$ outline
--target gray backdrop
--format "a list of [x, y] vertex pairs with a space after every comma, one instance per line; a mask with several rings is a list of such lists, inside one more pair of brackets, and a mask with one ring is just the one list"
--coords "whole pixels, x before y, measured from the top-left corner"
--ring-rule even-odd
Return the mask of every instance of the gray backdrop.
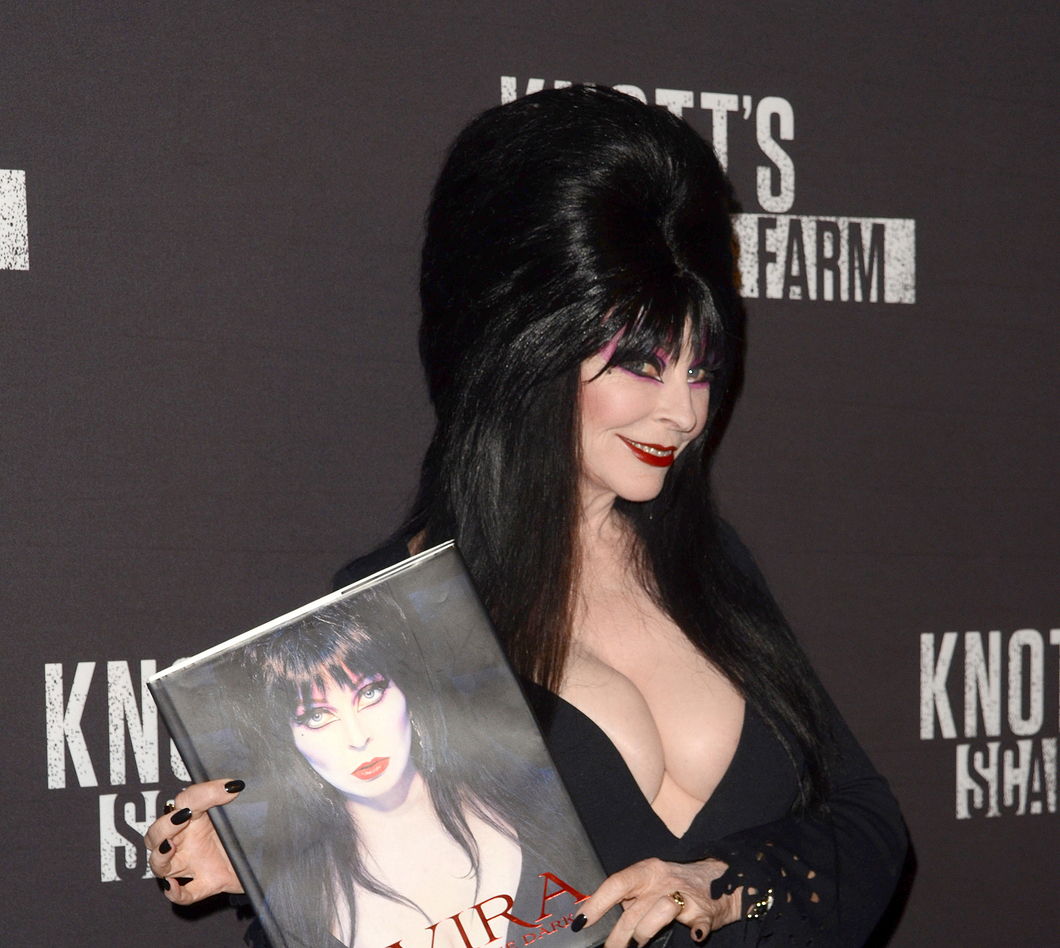
[[430, 420], [415, 353], [415, 281], [422, 212], [447, 142], [473, 113], [543, 82], [617, 83], [677, 108], [724, 152], [742, 205], [744, 283], [751, 323], [747, 386], [718, 461], [722, 506], [753, 548], [836, 700], [900, 797], [915, 843], [919, 872], [891, 945], [1045, 945], [1057, 930], [1058, 559], [1054, 493], [1057, 433], [1054, 208], [1056, 18], [1029, 4], [900, 1], [886, 6], [717, 2], [609, 3], [605, 14], [567, 3], [145, 2], [6, 4], [0, 22], [0, 252], [3, 635], [4, 945], [239, 945], [242, 925], [229, 910], [175, 913], [148, 882], [137, 831], [183, 781], [142, 689], [143, 675], [323, 593], [335, 568], [384, 537], [410, 500]]

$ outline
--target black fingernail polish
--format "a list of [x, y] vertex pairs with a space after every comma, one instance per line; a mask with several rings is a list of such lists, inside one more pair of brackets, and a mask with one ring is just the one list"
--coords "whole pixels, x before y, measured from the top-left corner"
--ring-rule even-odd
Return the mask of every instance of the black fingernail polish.
[[193, 877], [176, 877], [175, 881], [181, 886], [183, 886], [193, 881]]
[[157, 851], [162, 854], [168, 853], [172, 848], [169, 840], [163, 840], [159, 846]]
[[245, 782], [240, 779], [234, 779], [227, 782], [224, 786], [224, 788], [228, 793], [232, 794], [240, 792], [245, 788]]
[[635, 938], [631, 938], [627, 944], [627, 948], [639, 948], [639, 944]]
[[170, 891], [171, 886], [168, 879], [163, 878], [158, 881], [160, 886], [164, 891]]
[[587, 925], [587, 917], [583, 914], [579, 914], [572, 920], [570, 927], [571, 931], [578, 932]]
[[175, 825], [180, 825], [188, 821], [192, 815], [192, 811], [188, 808], [185, 807], [170, 816], [171, 822]]
[[705, 934], [702, 929], [696, 928], [693, 932], [693, 939], [698, 942], [703, 940]]

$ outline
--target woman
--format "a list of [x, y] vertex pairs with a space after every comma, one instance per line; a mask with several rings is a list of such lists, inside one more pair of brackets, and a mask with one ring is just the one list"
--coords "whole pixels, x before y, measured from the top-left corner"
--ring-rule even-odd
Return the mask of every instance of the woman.
[[[513, 774], [500, 747], [485, 748], [489, 733], [475, 724], [467, 700], [443, 674], [432, 674], [405, 628], [408, 621], [398, 603], [384, 592], [368, 591], [276, 631], [245, 649], [237, 671], [224, 686], [224, 720], [231, 722], [248, 759], [267, 768], [251, 777], [270, 804], [259, 874], [272, 913], [291, 944], [327, 945], [333, 936], [342, 945], [375, 946], [401, 942], [405, 948], [433, 945], [429, 925], [452, 914], [452, 906], [473, 906], [489, 893], [518, 893], [523, 851], [553, 837], [555, 821], [543, 822], [536, 811], [514, 806], [506, 787], [516, 782], [536, 800], [551, 789], [525, 767]], [[456, 930], [435, 933], [433, 948], [460, 944]], [[407, 854], [427, 851], [433, 855], [429, 877]], [[474, 933], [476, 921], [470, 911], [464, 927]], [[467, 733], [476, 735], [474, 747], [465, 747]], [[484, 760], [496, 770], [483, 771]], [[501, 769], [509, 779], [497, 781]]]
[[[712, 936], [711, 943], [862, 944], [891, 895], [905, 851], [905, 833], [893, 799], [831, 706], [749, 556], [715, 512], [708, 485], [709, 459], [739, 383], [744, 322], [735, 283], [728, 185], [712, 151], [684, 121], [611, 90], [576, 87], [543, 92], [483, 113], [456, 139], [433, 195], [423, 253], [421, 351], [437, 421], [413, 512], [394, 544], [340, 573], [343, 582], [445, 538], [456, 538], [515, 669], [524, 677], [558, 767], [610, 877], [585, 904], [576, 925], [593, 924], [614, 903], [625, 909], [605, 948], [641, 945], [666, 930], [675, 948]], [[232, 890], [209, 839], [194, 838], [184, 848], [209, 881], [199, 892]], [[226, 796], [216, 787], [195, 788], [186, 799], [195, 814]], [[153, 858], [156, 873], [172, 876], [171, 865]]]

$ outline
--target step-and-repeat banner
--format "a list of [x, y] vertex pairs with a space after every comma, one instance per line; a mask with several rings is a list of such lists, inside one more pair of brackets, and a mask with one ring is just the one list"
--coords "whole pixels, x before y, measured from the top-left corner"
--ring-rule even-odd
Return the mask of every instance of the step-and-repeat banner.
[[715, 2], [575, 4], [268, 2], [13, 4], [0, 17], [0, 418], [3, 608], [4, 945], [239, 945], [244, 922], [215, 904], [177, 912], [154, 890], [140, 834], [187, 776], [143, 684], [152, 671], [324, 593], [334, 569], [386, 536], [410, 501], [431, 421], [415, 352], [417, 253], [428, 192], [449, 140], [481, 108], [573, 81], [608, 84], [682, 115], [713, 143], [737, 190], [741, 280], [751, 323], [747, 383], [717, 462], [721, 506], [755, 552], [840, 707], [900, 797], [916, 853], [889, 924], [890, 945], [1045, 945], [1055, 937], [1060, 623], [1055, 485], [1057, 426], [1053, 160], [1056, 153], [1050, 16], [1029, 4], [899, 2], [888, 6]]

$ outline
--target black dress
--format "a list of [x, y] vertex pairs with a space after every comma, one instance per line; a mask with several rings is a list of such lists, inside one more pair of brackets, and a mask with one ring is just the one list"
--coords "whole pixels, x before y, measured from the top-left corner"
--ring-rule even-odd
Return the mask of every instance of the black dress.
[[[795, 946], [863, 946], [890, 900], [903, 865], [908, 840], [900, 812], [885, 780], [877, 773], [834, 707], [831, 722], [838, 753], [825, 810], [811, 815], [794, 812], [798, 788], [797, 771], [760, 713], [748, 703], [736, 752], [720, 783], [682, 836], [674, 836], [650, 806], [615, 746], [598, 726], [574, 706], [536, 684], [525, 683], [525, 690], [553, 759], [606, 872], [612, 873], [648, 856], [681, 863], [716, 857], [730, 868], [715, 884], [714, 896], [744, 885], [746, 908], [757, 902], [760, 917], [727, 926], [709, 935], [709, 948], [763, 944], [772, 948]], [[347, 585], [408, 557], [402, 542], [393, 542], [345, 567], [335, 578], [337, 587]], [[677, 923], [656, 944], [682, 948], [694, 946], [689, 929]], [[252, 928], [247, 943], [265, 947], [264, 935]]]

